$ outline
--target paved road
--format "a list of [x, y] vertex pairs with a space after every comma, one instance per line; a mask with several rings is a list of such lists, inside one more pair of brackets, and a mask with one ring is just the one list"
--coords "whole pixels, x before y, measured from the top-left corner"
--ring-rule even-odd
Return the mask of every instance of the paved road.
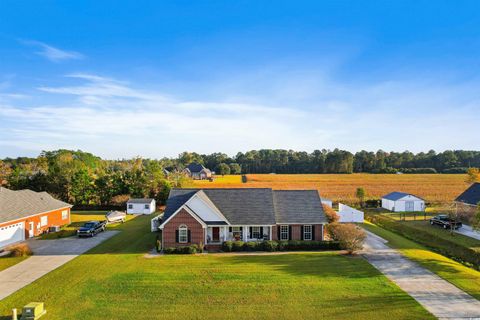
[[458, 233], [472, 238], [480, 240], [480, 232], [476, 231], [473, 230], [472, 227], [469, 226], [464, 224], [462, 227], [455, 231]]
[[79, 239], [74, 237], [52, 240], [43, 240], [33, 239], [27, 241], [35, 255], [11, 267], [0, 272], [0, 300], [1, 300], [57, 268], [81, 254], [89, 250], [119, 232], [117, 231], [105, 231], [92, 238]]
[[363, 254], [366, 259], [375, 267], [421, 304], [427, 310], [440, 319], [480, 319], [480, 301], [477, 300], [453, 285], [408, 259], [396, 250], [389, 248], [386, 244], [387, 241], [367, 231], [368, 234]]

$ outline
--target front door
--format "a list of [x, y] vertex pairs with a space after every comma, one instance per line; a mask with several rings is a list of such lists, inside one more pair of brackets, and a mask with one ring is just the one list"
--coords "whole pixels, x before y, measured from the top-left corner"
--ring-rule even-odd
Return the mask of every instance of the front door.
[[414, 211], [414, 202], [412, 201], [407, 201], [405, 207], [405, 211], [409, 212]]
[[29, 238], [35, 237], [34, 236], [34, 222], [29, 222]]
[[219, 242], [220, 240], [220, 236], [219, 227], [213, 227], [212, 230], [212, 241], [215, 242]]

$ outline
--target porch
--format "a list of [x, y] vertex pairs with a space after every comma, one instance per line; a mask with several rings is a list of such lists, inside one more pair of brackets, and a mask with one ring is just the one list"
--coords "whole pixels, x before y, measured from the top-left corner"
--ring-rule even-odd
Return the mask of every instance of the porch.
[[246, 225], [244, 226], [208, 226], [207, 229], [205, 243], [208, 245], [217, 245], [221, 244], [226, 241], [242, 241], [246, 242], [253, 241], [257, 241], [272, 240], [272, 226], [265, 225], [263, 226], [250, 226]]

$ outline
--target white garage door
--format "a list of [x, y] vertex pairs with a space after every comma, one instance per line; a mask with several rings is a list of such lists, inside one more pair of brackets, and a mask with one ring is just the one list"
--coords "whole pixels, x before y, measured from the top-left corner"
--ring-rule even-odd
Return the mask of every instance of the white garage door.
[[2, 227], [0, 227], [0, 248], [13, 243], [24, 240], [24, 223], [22, 222], [20, 223], [14, 224]]

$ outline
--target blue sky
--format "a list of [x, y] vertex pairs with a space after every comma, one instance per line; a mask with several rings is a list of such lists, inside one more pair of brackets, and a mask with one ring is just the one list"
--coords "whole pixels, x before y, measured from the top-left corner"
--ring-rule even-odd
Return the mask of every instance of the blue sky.
[[0, 5], [0, 157], [35, 156], [42, 150], [64, 148], [86, 150], [107, 158], [174, 156], [185, 150], [207, 153], [220, 151], [233, 155], [238, 151], [263, 148], [279, 148], [311, 151], [317, 149], [337, 147], [355, 152], [359, 150], [418, 151], [457, 149], [480, 149], [479, 131], [480, 115], [480, 4], [475, 1], [123, 1], [50, 1], [26, 2], [3, 0]]

